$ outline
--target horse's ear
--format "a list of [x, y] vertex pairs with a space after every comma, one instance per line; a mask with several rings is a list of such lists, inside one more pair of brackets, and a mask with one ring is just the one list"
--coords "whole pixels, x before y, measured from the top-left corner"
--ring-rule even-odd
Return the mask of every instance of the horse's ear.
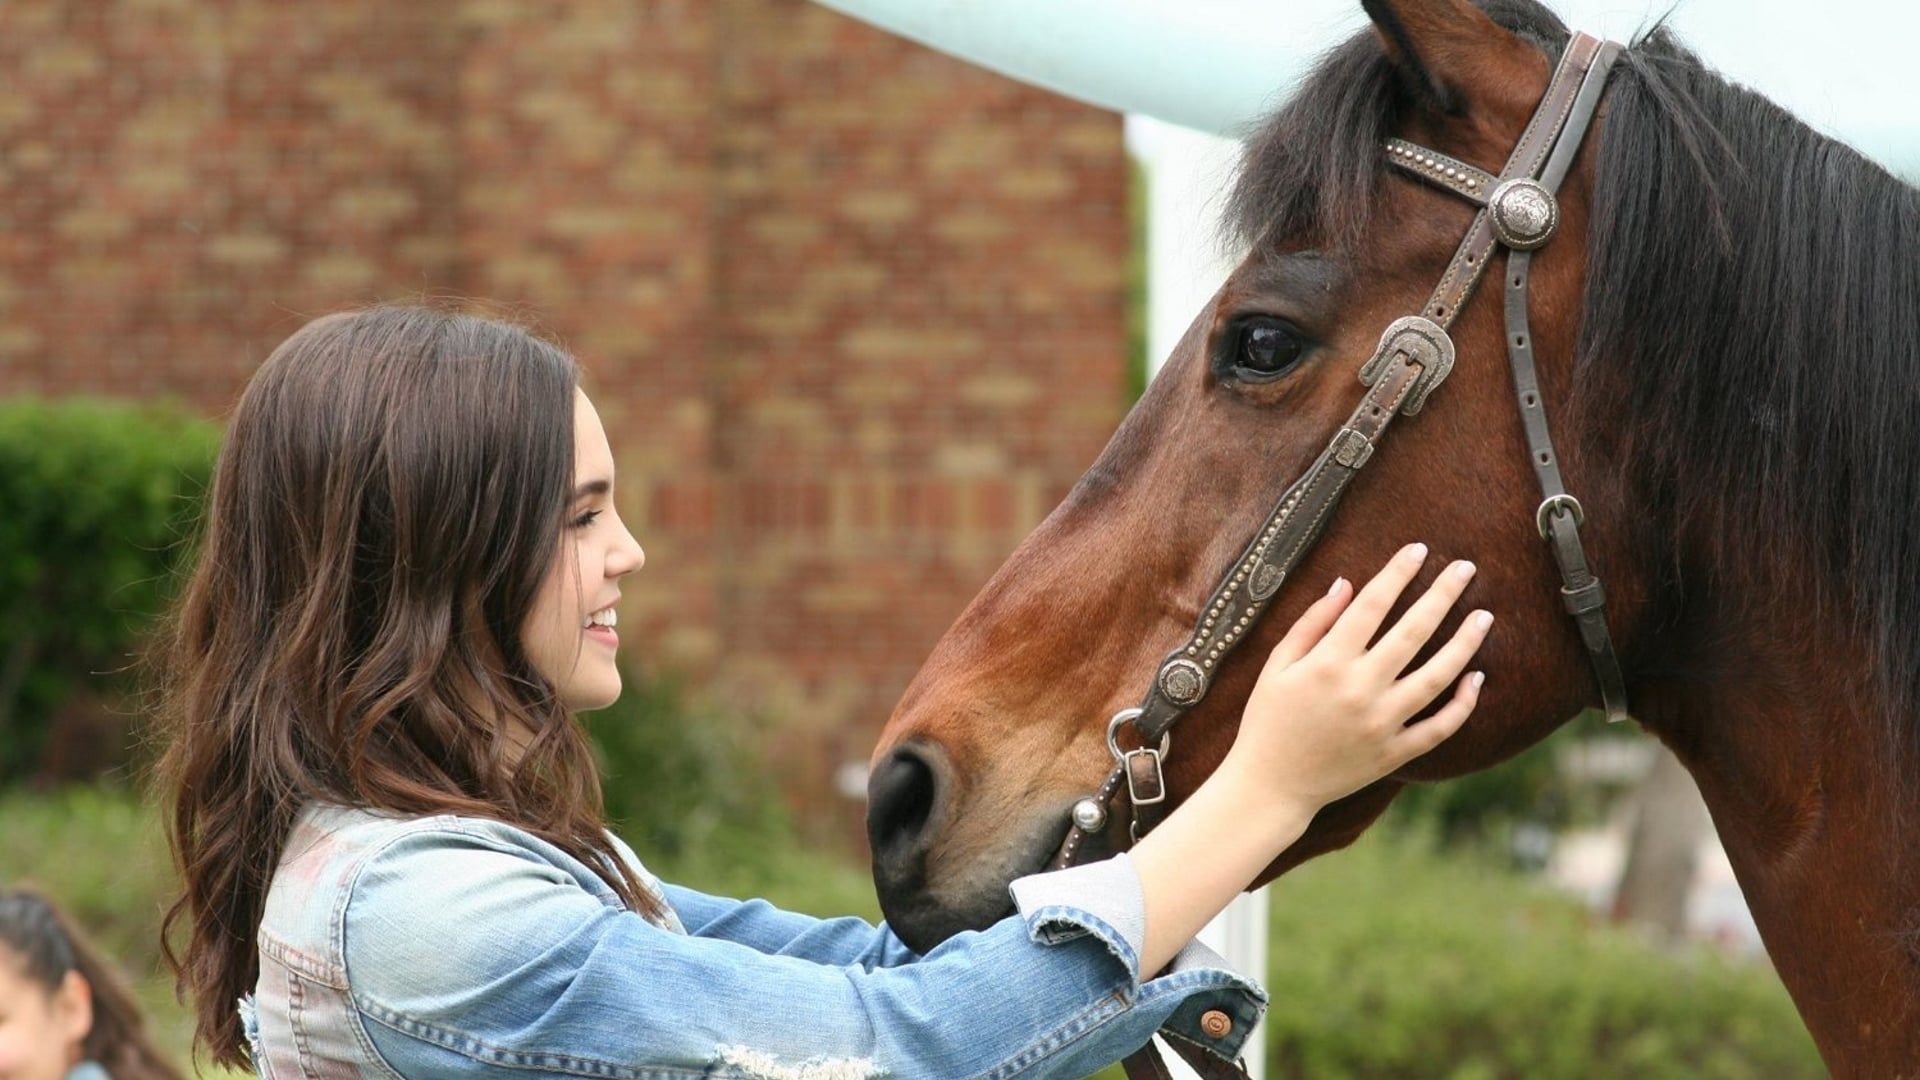
[[1446, 114], [1462, 114], [1473, 101], [1496, 107], [1524, 77], [1516, 79], [1516, 64], [1520, 75], [1545, 63], [1541, 55], [1494, 21], [1470, 0], [1362, 0], [1362, 5], [1409, 92], [1425, 106]]

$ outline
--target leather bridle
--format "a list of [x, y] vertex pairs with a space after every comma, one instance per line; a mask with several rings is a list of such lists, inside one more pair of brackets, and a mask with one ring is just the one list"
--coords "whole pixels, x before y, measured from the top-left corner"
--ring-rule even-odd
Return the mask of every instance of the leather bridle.
[[[1543, 495], [1534, 520], [1562, 575], [1561, 596], [1593, 664], [1609, 721], [1627, 717], [1625, 682], [1606, 626], [1602, 585], [1592, 573], [1578, 532], [1585, 511], [1566, 490], [1549, 435], [1535, 369], [1527, 314], [1531, 253], [1549, 240], [1558, 224], [1557, 191], [1579, 149], [1621, 45], [1576, 32], [1563, 52], [1546, 92], [1499, 176], [1401, 139], [1389, 139], [1382, 149], [1391, 165], [1478, 206], [1470, 228], [1422, 312], [1393, 321], [1358, 374], [1367, 394], [1310, 467], [1287, 489], [1238, 559], [1225, 571], [1188, 638], [1163, 660], [1141, 705], [1120, 711], [1109, 721], [1107, 739], [1116, 764], [1096, 793], [1074, 804], [1070, 828], [1051, 865], [1060, 869], [1076, 863], [1084, 839], [1107, 829], [1110, 803], [1124, 790], [1131, 810], [1130, 837], [1136, 842], [1164, 816], [1166, 790], [1162, 762], [1171, 745], [1170, 728], [1203, 699], [1227, 654], [1246, 637], [1299, 561], [1318, 539], [1349, 483], [1369, 459], [1395, 415], [1416, 415], [1453, 367], [1455, 351], [1448, 331], [1486, 271], [1496, 244], [1507, 250], [1504, 276], [1506, 347], [1533, 467]], [[1175, 1048], [1204, 1077], [1243, 1077], [1245, 1072], [1195, 1045], [1175, 1040]], [[1169, 1076], [1151, 1041], [1123, 1064], [1134, 1079]], [[1122, 749], [1119, 730], [1131, 723], [1140, 748]]]

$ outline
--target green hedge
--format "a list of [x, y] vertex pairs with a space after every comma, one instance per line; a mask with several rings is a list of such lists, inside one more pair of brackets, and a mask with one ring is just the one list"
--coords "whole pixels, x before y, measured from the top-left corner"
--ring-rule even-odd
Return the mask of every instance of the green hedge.
[[700, 703], [675, 674], [644, 675], [622, 660], [623, 692], [614, 705], [581, 717], [594, 741], [603, 775], [607, 818], [630, 844], [659, 856], [677, 856], [726, 842], [786, 836], [789, 821], [753, 745], [754, 723]]
[[1636, 934], [1596, 919], [1575, 901], [1472, 851], [1438, 852], [1424, 831], [1377, 829], [1348, 850], [1311, 862], [1273, 887], [1267, 1033], [1272, 1075], [1326, 1077], [1595, 1077], [1818, 1077], [1826, 1075], [1792, 1003], [1764, 960], [1734, 962], [1704, 949], [1678, 956], [1659, 951]]
[[[124, 690], [132, 651], [168, 594], [182, 539], [191, 539], [218, 446], [219, 427], [173, 406], [90, 399], [17, 398], [0, 401], [0, 784], [40, 772], [51, 724], [61, 708], [84, 689], [110, 707]], [[124, 714], [113, 725], [120, 746], [109, 748], [104, 765], [125, 761], [128, 728]]]

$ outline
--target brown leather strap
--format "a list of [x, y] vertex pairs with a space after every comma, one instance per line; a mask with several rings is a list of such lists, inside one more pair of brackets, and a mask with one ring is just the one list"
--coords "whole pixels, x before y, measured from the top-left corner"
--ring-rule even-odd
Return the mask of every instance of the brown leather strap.
[[1439, 152], [1397, 138], [1386, 140], [1390, 163], [1458, 195], [1479, 206], [1485, 206], [1489, 195], [1497, 182], [1497, 178], [1476, 167]]
[[1173, 1080], [1173, 1077], [1154, 1043], [1150, 1041], [1139, 1049], [1122, 1060], [1123, 1071], [1129, 1080]]
[[1133, 724], [1144, 743], [1156, 740], [1206, 694], [1217, 668], [1229, 651], [1240, 643], [1280, 589], [1289, 573], [1319, 536], [1350, 481], [1368, 461], [1391, 419], [1431, 388], [1411, 342], [1385, 342], [1387, 370], [1373, 385], [1327, 447], [1280, 499], [1273, 512], [1217, 586], [1191, 636], [1164, 660]]
[[[1584, 76], [1599, 50], [1599, 39], [1577, 32], [1564, 50], [1545, 95], [1500, 174], [1500, 180], [1535, 176], [1567, 119]], [[1424, 316], [1449, 329], [1485, 272], [1496, 238], [1488, 208], [1478, 212], [1439, 283], [1423, 309]]]
[[[1573, 619], [1596, 675], [1609, 721], [1619, 722], [1629, 716], [1624, 678], [1604, 616], [1604, 589], [1592, 572], [1577, 529], [1584, 514], [1577, 500], [1567, 492], [1549, 431], [1533, 356], [1528, 309], [1531, 251], [1510, 250], [1506, 262], [1504, 314], [1507, 352], [1528, 446], [1528, 456], [1543, 496], [1535, 518], [1543, 539], [1548, 541], [1562, 577], [1562, 600]], [[1555, 193], [1570, 167], [1620, 47], [1610, 41], [1600, 48], [1578, 91], [1567, 128], [1539, 176], [1542, 188]]]
[[[1170, 1036], [1167, 1043], [1202, 1080], [1248, 1080], [1249, 1075], [1243, 1062], [1229, 1062], [1209, 1052], [1201, 1046]], [[1123, 1059], [1122, 1065], [1128, 1080], [1174, 1080], [1156, 1045], [1151, 1040], [1139, 1050]]]

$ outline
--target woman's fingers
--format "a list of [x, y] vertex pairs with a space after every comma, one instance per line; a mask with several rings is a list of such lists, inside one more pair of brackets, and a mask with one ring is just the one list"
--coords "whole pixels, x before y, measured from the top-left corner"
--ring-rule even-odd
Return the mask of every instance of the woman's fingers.
[[1405, 587], [1417, 574], [1427, 554], [1426, 544], [1416, 543], [1403, 548], [1362, 588], [1325, 636], [1326, 642], [1344, 655], [1350, 656], [1362, 653]]
[[1492, 613], [1477, 609], [1468, 615], [1447, 642], [1426, 662], [1394, 683], [1385, 696], [1399, 715], [1410, 716], [1442, 693], [1466, 667], [1484, 640], [1493, 622]]
[[1460, 680], [1453, 696], [1446, 705], [1426, 719], [1406, 727], [1395, 738], [1394, 747], [1396, 755], [1402, 764], [1426, 754], [1460, 729], [1478, 701], [1485, 673], [1475, 672]]
[[1379, 671], [1390, 677], [1398, 675], [1426, 643], [1473, 578], [1476, 568], [1472, 562], [1460, 560], [1450, 565], [1381, 638], [1368, 653]]
[[1351, 595], [1351, 586], [1344, 577], [1336, 578], [1329, 591], [1305, 610], [1271, 652], [1264, 670], [1271, 671], [1283, 670], [1301, 658], [1319, 642], [1333, 624]]

